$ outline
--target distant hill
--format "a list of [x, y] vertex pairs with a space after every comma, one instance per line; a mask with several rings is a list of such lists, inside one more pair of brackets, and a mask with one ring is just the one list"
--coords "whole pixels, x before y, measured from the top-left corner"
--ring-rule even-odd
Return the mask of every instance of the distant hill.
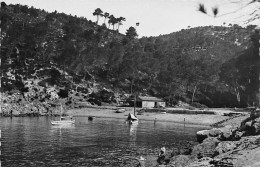
[[[5, 92], [14, 90], [23, 91], [29, 81], [33, 81], [39, 86], [52, 86], [61, 89], [80, 91], [88, 96], [84, 100], [88, 101], [91, 95], [105, 88], [112, 90], [115, 94], [134, 93], [157, 96], [164, 98], [169, 106], [175, 104], [180, 100], [197, 105], [204, 104], [211, 107], [246, 106], [254, 105], [257, 101], [257, 95], [259, 84], [258, 77], [259, 49], [259, 35], [256, 31], [254, 25], [243, 28], [237, 25], [230, 25], [226, 27], [215, 27], [211, 26], [192, 28], [156, 37], [150, 37], [136, 38], [136, 31], [132, 26], [124, 36], [115, 30], [108, 29], [105, 23], [101, 26], [87, 19], [55, 12], [51, 13], [42, 10], [20, 5], [8, 5], [1, 8], [1, 25], [2, 29], [1, 40], [1, 91]], [[101, 96], [101, 102], [109, 102]]]

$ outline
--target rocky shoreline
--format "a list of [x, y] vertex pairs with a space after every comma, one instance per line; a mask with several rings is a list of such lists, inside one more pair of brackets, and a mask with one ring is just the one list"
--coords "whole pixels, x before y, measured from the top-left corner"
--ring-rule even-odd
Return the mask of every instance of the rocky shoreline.
[[[256, 166], [260, 166], [259, 157], [260, 159], [260, 110], [254, 111], [248, 116], [244, 117], [241, 122], [238, 118], [236, 124], [233, 122], [221, 128], [214, 128], [210, 130], [205, 130], [197, 132], [197, 138], [200, 143], [192, 148], [188, 154], [178, 154], [170, 158], [170, 163], [166, 165], [161, 165], [159, 166], [190, 167], [229, 167]], [[227, 124], [227, 122], [224, 123]]]

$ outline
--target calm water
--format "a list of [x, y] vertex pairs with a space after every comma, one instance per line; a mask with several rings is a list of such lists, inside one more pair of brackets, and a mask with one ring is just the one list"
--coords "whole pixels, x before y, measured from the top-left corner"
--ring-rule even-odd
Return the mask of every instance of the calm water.
[[51, 118], [47, 117], [31, 118], [27, 117], [13, 118], [0, 118], [0, 127], [2, 131], [1, 161], [3, 166], [107, 166], [131, 166], [129, 157], [136, 157], [158, 154], [160, 147], [165, 146], [168, 151], [174, 148], [182, 148], [186, 146], [195, 144], [195, 134], [197, 130], [205, 129], [205, 127], [192, 126], [186, 125], [185, 132], [183, 124], [179, 124], [166, 122], [160, 122], [144, 121], [140, 120], [139, 124], [135, 126], [130, 126], [121, 119], [97, 118], [89, 122], [87, 117], [75, 117], [76, 121], [75, 125], [65, 126], [52, 126], [50, 122]]

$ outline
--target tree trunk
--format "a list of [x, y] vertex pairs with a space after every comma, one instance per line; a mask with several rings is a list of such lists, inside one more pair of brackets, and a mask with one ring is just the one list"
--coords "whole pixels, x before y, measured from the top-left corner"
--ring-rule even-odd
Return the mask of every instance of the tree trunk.
[[234, 89], [235, 91], [238, 104], [240, 105], [240, 100], [241, 102], [240, 96], [238, 84], [236, 80], [235, 79], [235, 84]]
[[193, 92], [192, 98], [192, 102], [193, 104], [195, 94], [197, 89], [197, 85], [195, 85]]
[[240, 106], [240, 102], [241, 98], [240, 100], [240, 94], [238, 88], [235, 88], [236, 96], [237, 100]]

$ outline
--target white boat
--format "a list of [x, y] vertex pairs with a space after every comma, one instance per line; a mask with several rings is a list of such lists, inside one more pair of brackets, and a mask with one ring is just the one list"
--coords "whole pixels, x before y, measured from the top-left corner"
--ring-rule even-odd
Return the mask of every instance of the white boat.
[[52, 126], [53, 125], [57, 125], [70, 124], [74, 124], [75, 122], [75, 120], [60, 120], [58, 121], [51, 121]]
[[69, 121], [70, 120], [66, 121], [51, 121], [52, 126], [53, 125], [57, 125], [70, 124], [74, 124], [75, 122], [75, 120]]
[[[67, 124], [65, 125], [70, 124], [74, 124], [75, 122], [75, 120], [70, 116], [65, 116], [67, 117], [60, 116], [60, 120], [55, 121], [57, 120], [55, 120], [51, 121], [51, 124], [54, 125], [62, 125]], [[61, 107], [61, 116], [63, 112], [62, 104]]]
[[74, 124], [75, 122], [74, 118], [73, 120], [72, 117], [68, 116], [69, 117], [61, 117], [60, 120], [56, 121], [51, 121], [51, 124], [54, 125], [70, 124]]
[[127, 120], [129, 123], [130, 124], [134, 124], [138, 123], [138, 118], [134, 115], [130, 113], [129, 114]]

